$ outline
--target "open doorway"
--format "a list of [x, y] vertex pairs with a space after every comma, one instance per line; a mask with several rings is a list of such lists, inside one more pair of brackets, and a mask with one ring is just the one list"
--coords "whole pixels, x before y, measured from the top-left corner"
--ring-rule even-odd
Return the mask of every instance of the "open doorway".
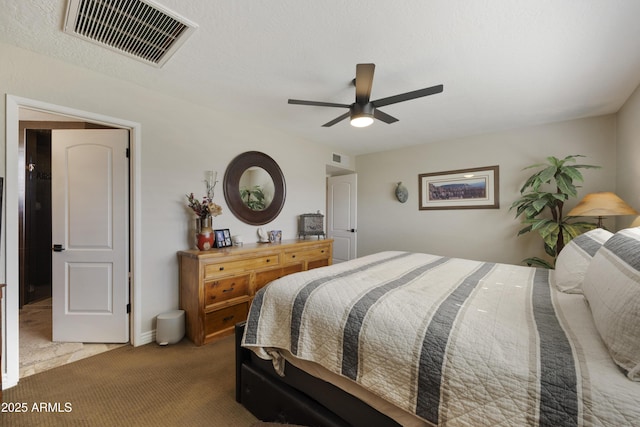
[[5, 256], [6, 265], [5, 274], [5, 298], [1, 299], [5, 305], [4, 316], [3, 347], [3, 388], [9, 388], [18, 384], [19, 376], [19, 278], [20, 274], [19, 257], [19, 190], [21, 186], [20, 179], [24, 170], [20, 170], [18, 160], [21, 154], [18, 150], [20, 111], [24, 109], [42, 113], [56, 115], [127, 130], [130, 137], [130, 175], [129, 188], [131, 204], [129, 208], [130, 212], [130, 293], [132, 300], [130, 318], [130, 343], [136, 347], [153, 341], [152, 335], [142, 332], [142, 309], [144, 298], [140, 284], [142, 280], [141, 223], [141, 206], [138, 202], [141, 192], [142, 148], [141, 123], [71, 108], [7, 94], [6, 99], [6, 149], [5, 192], [4, 197], [6, 201], [4, 211], [6, 218], [2, 225], [4, 229]]
[[21, 151], [25, 152], [24, 183], [23, 190], [19, 196], [22, 208], [20, 228], [21, 240], [20, 262], [22, 266], [20, 280], [20, 308], [26, 305], [45, 300], [51, 297], [51, 148], [51, 129], [32, 129], [26, 128], [24, 134], [24, 144]]
[[20, 174], [19, 207], [19, 263], [20, 267], [19, 284], [20, 289], [19, 302], [20, 378], [37, 373], [118, 347], [123, 344], [89, 344], [78, 342], [54, 342], [52, 338], [53, 321], [52, 316], [52, 133], [53, 129], [114, 129], [107, 126], [79, 121], [62, 116], [47, 114], [26, 109], [20, 109], [19, 136], [19, 170], [25, 172]]

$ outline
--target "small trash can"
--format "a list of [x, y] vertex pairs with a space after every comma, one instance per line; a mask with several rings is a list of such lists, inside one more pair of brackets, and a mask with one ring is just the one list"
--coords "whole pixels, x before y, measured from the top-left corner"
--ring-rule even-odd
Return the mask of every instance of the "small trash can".
[[169, 312], [164, 313], [157, 316], [156, 337], [156, 342], [160, 345], [175, 344], [183, 339], [185, 332], [185, 314], [184, 310], [174, 310]]

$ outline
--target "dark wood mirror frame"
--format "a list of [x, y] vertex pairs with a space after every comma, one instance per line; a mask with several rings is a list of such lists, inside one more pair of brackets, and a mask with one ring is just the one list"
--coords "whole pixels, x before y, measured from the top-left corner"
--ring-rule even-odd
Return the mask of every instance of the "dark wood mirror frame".
[[[230, 209], [237, 218], [248, 224], [255, 225], [263, 225], [275, 219], [283, 208], [286, 194], [286, 189], [284, 176], [278, 164], [270, 157], [262, 152], [254, 151], [250, 151], [241, 154], [234, 158], [227, 167], [224, 177], [223, 185], [225, 200]], [[251, 167], [259, 167], [265, 170], [270, 176], [273, 181], [275, 190], [273, 199], [269, 206], [264, 210], [258, 211], [251, 210], [243, 201], [240, 196], [240, 180], [244, 172]]]

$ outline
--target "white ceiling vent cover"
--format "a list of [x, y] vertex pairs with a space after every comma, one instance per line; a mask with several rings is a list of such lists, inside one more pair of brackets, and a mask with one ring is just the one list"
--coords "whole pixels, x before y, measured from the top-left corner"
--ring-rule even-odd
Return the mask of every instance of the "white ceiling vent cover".
[[65, 32], [100, 45], [150, 64], [161, 67], [186, 40], [197, 27], [197, 25], [167, 9], [149, 0], [69, 0], [64, 28]]

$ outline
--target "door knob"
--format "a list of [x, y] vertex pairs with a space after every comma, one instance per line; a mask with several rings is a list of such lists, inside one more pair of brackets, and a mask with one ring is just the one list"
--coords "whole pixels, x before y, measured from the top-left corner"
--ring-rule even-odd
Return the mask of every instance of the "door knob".
[[54, 244], [52, 249], [53, 249], [54, 252], [61, 252], [65, 250], [65, 248], [60, 244]]

